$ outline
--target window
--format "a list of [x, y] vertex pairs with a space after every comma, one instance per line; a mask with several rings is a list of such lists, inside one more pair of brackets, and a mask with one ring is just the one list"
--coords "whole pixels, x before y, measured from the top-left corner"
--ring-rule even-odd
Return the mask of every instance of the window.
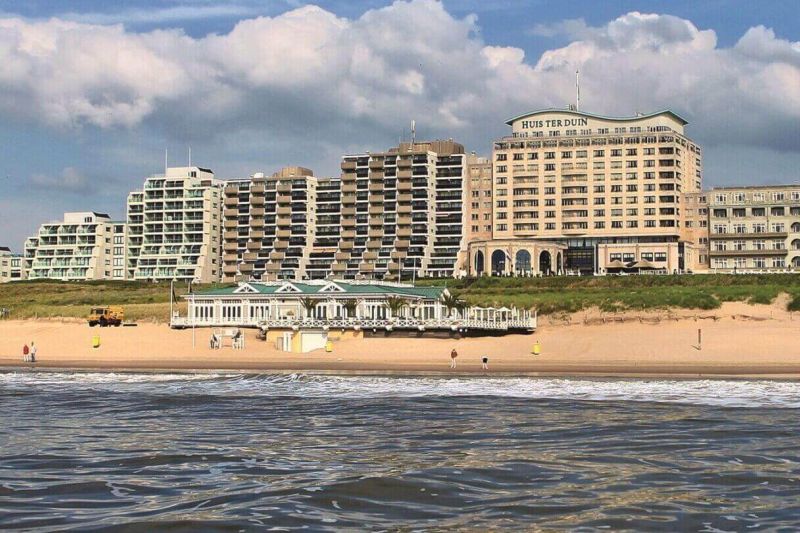
[[594, 150], [593, 152], [593, 156], [596, 157], [604, 157], [604, 150]]
[[665, 252], [655, 252], [654, 255], [654, 260], [657, 262], [666, 262], [667, 260], [667, 253]]
[[507, 154], [503, 153], [498, 153], [496, 157], [496, 161], [506, 161], [507, 159]]

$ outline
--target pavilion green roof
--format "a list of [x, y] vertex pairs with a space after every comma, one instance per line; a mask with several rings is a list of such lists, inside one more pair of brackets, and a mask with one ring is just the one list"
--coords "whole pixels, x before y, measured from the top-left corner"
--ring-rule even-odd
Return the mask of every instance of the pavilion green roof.
[[346, 295], [371, 295], [402, 296], [431, 299], [439, 299], [446, 288], [440, 287], [423, 287], [399, 286], [377, 283], [369, 284], [334, 281], [323, 284], [314, 284], [288, 281], [281, 284], [253, 282], [243, 283], [238, 286], [234, 286], [195, 292], [196, 296], [234, 296], [260, 294], [264, 295], [277, 294], [288, 296], [305, 296], [318, 295], [325, 296]]

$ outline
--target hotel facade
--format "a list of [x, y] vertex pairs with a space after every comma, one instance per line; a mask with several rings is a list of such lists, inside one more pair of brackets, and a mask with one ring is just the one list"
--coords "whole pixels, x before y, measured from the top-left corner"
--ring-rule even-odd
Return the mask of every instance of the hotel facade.
[[[549, 109], [518, 116], [507, 121], [512, 133], [494, 142], [492, 154], [491, 225], [473, 220], [471, 228], [480, 230], [483, 234], [469, 243], [468, 273], [473, 276], [522, 274], [605, 273], [611, 264], [645, 262], [655, 269], [673, 273], [702, 268], [701, 253], [687, 237], [683, 197], [701, 191], [702, 173], [702, 151], [684, 132], [686, 121], [669, 110], [632, 117], [607, 117], [566, 109]], [[488, 194], [483, 186], [478, 192], [481, 205], [485, 205]], [[474, 202], [476, 190], [467, 193]]]
[[714, 188], [706, 192], [709, 214], [708, 231], [710, 266], [712, 272], [782, 271], [800, 269], [800, 184], [779, 186]]
[[219, 281], [222, 269], [221, 263], [222, 193], [223, 181], [215, 179], [212, 170], [197, 167], [166, 168], [165, 174], [154, 175], [146, 179], [142, 190], [131, 192], [127, 200], [127, 218], [128, 230], [126, 276], [132, 280], [162, 281], [175, 280], [208, 283]]
[[109, 279], [122, 280], [126, 279], [125, 262], [126, 223], [119, 221], [112, 221], [107, 214], [92, 212], [65, 212], [63, 221], [43, 224], [35, 235], [25, 241], [23, 265], [27, 279], [53, 279], [71, 281]]

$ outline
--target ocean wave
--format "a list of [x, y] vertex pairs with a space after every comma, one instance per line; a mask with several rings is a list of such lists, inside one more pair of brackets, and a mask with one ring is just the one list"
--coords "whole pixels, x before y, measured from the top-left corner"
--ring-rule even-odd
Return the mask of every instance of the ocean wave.
[[32, 389], [62, 391], [76, 388], [109, 392], [134, 392], [157, 395], [254, 396], [346, 399], [444, 397], [477, 396], [542, 400], [616, 401], [691, 404], [739, 408], [762, 407], [800, 409], [800, 382], [763, 380], [720, 380], [606, 379], [507, 377], [502, 378], [480, 377], [417, 377], [335, 376], [303, 374], [264, 374], [188, 373], [184, 374], [134, 373], [101, 373], [9, 372], [0, 374], [0, 392], [18, 392]]

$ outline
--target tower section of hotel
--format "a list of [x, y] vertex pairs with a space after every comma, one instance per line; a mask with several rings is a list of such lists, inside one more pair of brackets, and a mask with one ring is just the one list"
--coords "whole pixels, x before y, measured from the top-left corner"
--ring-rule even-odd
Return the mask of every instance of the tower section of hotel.
[[405, 142], [384, 152], [344, 156], [341, 166], [341, 240], [331, 269], [336, 277], [380, 279], [410, 279], [415, 276], [450, 277], [457, 273], [463, 262], [465, 250], [463, 205], [465, 188], [466, 156], [462, 145], [451, 140]]
[[571, 110], [547, 109], [510, 118], [511, 135], [493, 142], [492, 238], [469, 242], [469, 275], [494, 274], [606, 273], [609, 264], [645, 262], [655, 268], [673, 272], [691, 270], [699, 256], [687, 238], [682, 207], [684, 194], [700, 192], [702, 175], [701, 149], [683, 133], [686, 121], [669, 110], [629, 117], [607, 117]]

